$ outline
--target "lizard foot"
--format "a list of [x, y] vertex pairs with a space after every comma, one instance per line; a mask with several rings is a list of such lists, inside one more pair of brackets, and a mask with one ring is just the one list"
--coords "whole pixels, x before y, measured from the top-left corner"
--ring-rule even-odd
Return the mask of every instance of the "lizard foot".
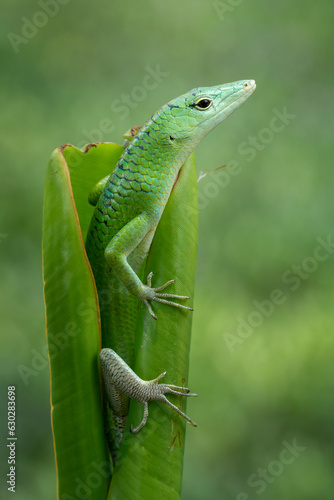
[[[131, 424], [130, 428], [130, 432], [133, 434], [137, 433], [146, 423], [148, 416], [148, 401], [158, 400], [164, 402], [169, 406], [187, 421], [191, 426], [197, 427], [197, 424], [189, 417], [176, 406], [173, 404], [166, 398], [165, 393], [191, 397], [192, 396], [197, 396], [197, 394], [191, 393], [189, 389], [185, 387], [182, 387], [169, 384], [158, 384], [159, 380], [165, 376], [167, 372], [163, 372], [163, 373], [153, 380], [146, 382], [142, 381], [146, 387], [147, 393], [145, 396], [146, 400], [145, 401], [141, 400], [140, 402], [144, 405], [144, 413], [143, 418], [139, 425], [135, 427]], [[143, 393], [141, 397], [144, 397]]]
[[142, 299], [149, 311], [151, 316], [155, 319], [157, 319], [156, 315], [155, 315], [149, 302], [151, 300], [187, 310], [193, 311], [193, 308], [165, 299], [177, 298], [175, 299], [185, 300], [190, 298], [187, 296], [177, 295], [175, 294], [159, 293], [171, 284], [175, 282], [175, 280], [170, 280], [160, 287], [154, 288], [151, 287], [153, 272], [150, 272], [147, 278], [147, 284], [145, 287], [145, 294]]

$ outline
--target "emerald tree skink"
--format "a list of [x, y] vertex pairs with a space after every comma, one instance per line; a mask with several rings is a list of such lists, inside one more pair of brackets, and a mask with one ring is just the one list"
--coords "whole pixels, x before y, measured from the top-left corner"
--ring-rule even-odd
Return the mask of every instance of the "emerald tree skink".
[[150, 285], [154, 273], [149, 274], [146, 285], [141, 281], [141, 268], [148, 251], [158, 223], [182, 165], [201, 140], [250, 96], [255, 89], [255, 83], [252, 79], [213, 87], [197, 88], [171, 101], [156, 112], [137, 133], [123, 154], [111, 175], [98, 183], [90, 195], [90, 203], [96, 206], [86, 240], [86, 249], [95, 279], [100, 305], [102, 337], [102, 349], [100, 356], [105, 397], [105, 412], [109, 413], [108, 406], [113, 410], [107, 424], [107, 431], [112, 448], [118, 448], [125, 424], [128, 408], [128, 397], [132, 397], [144, 404], [144, 419], [132, 432], [136, 432], [145, 424], [147, 417], [147, 401], [157, 399], [165, 401], [192, 424], [192, 420], [168, 401], [163, 393], [175, 393], [190, 396], [189, 389], [158, 383], [163, 374], [153, 381], [147, 382], [140, 380], [130, 368], [133, 361], [138, 299], [144, 302], [152, 317], [157, 319], [151, 305], [152, 301], [186, 309], [190, 308], [175, 301], [189, 298], [182, 295], [169, 294], [162, 292], [174, 279], [155, 288]]

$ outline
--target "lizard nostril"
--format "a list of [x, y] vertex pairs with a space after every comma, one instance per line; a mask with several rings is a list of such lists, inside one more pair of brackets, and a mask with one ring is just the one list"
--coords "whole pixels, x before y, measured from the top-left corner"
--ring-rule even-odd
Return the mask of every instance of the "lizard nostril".
[[253, 80], [248, 80], [243, 83], [243, 88], [248, 90], [253, 89], [255, 89], [256, 85], [255, 86], [255, 81]]

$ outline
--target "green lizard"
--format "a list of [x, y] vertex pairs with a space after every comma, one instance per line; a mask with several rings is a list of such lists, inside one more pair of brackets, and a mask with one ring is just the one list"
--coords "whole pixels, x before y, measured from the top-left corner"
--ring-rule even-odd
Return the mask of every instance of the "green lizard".
[[149, 302], [154, 301], [189, 310], [190, 308], [171, 299], [185, 300], [189, 297], [162, 292], [173, 280], [155, 288], [150, 285], [154, 273], [149, 274], [146, 285], [140, 280], [142, 264], [147, 254], [158, 223], [182, 165], [200, 141], [249, 97], [255, 89], [255, 81], [247, 80], [213, 87], [197, 88], [171, 101], [156, 112], [137, 133], [118, 162], [112, 174], [98, 183], [90, 194], [89, 202], [96, 206], [86, 240], [86, 249], [94, 276], [99, 298], [102, 335], [102, 347], [100, 359], [104, 391], [105, 414], [109, 413], [108, 404], [112, 411], [106, 430], [111, 448], [118, 449], [125, 425], [128, 408], [128, 398], [132, 397], [144, 405], [144, 416], [142, 422], [131, 431], [136, 432], [145, 425], [148, 414], [147, 402], [155, 399], [165, 402], [193, 425], [197, 425], [163, 395], [169, 393], [192, 396], [188, 389], [166, 384], [157, 384], [164, 374], [149, 382], [141, 380], [130, 368], [133, 361], [138, 299], [144, 302], [152, 317], [157, 319]]

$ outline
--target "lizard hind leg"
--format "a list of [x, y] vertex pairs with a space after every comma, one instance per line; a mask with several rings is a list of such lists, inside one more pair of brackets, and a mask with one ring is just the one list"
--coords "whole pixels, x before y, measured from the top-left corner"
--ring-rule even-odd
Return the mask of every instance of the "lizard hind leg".
[[105, 389], [108, 400], [114, 414], [121, 416], [127, 414], [127, 397], [133, 398], [144, 406], [144, 413], [143, 418], [139, 425], [134, 428], [132, 424], [129, 430], [133, 433], [138, 432], [146, 423], [148, 416], [148, 402], [156, 400], [164, 402], [192, 425], [197, 426], [188, 416], [166, 398], [165, 393], [181, 396], [198, 396], [192, 393], [188, 388], [167, 384], [159, 384], [159, 381], [167, 374], [164, 372], [154, 379], [147, 381], [141, 379], [135, 373], [124, 361], [119, 355], [109, 348], [103, 348], [100, 353], [101, 370]]

